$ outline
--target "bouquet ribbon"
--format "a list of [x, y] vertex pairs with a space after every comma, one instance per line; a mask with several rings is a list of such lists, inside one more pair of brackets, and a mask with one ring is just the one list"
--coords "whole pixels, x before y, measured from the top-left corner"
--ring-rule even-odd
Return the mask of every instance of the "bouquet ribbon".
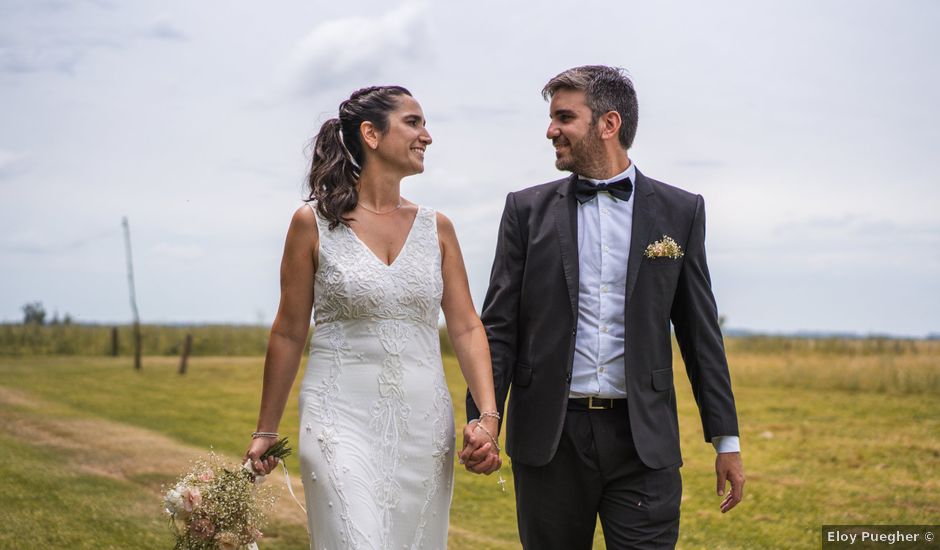
[[[306, 516], [306, 509], [296, 496], [295, 492], [293, 490], [287, 467], [283, 459], [279, 461], [285, 477], [285, 483], [292, 498], [297, 505], [304, 513]], [[251, 459], [246, 459], [242, 467], [256, 477], [256, 483], [260, 483], [264, 481], [265, 476], [257, 472], [251, 462]], [[253, 549], [249, 547], [249, 550], [257, 550], [257, 546]]]

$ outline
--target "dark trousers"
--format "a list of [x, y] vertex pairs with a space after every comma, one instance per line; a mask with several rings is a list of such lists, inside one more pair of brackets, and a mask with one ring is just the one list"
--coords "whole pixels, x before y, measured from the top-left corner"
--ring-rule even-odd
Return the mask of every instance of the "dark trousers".
[[550, 463], [540, 468], [512, 463], [517, 503], [517, 518], [522, 546], [528, 550], [591, 550], [598, 513], [608, 550], [633, 549], [674, 549], [678, 537], [681, 481], [678, 467], [651, 470], [640, 461], [633, 443], [626, 408], [593, 411], [568, 409], [558, 450]]

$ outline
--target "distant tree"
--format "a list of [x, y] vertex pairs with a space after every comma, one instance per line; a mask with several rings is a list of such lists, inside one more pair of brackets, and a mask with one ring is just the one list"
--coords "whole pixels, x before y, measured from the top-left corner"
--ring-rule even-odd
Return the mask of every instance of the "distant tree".
[[69, 313], [65, 313], [62, 322], [65, 325], [70, 325], [73, 323], [73, 319], [71, 315]]
[[57, 310], [54, 310], [54, 312], [49, 324], [55, 326], [60, 324], [60, 320], [59, 315]]
[[45, 321], [46, 312], [40, 300], [35, 302], [28, 303], [21, 307], [24, 314], [24, 324], [32, 324], [43, 325]]
[[718, 320], [720, 328], [724, 328], [725, 324], [726, 326], [727, 319], [726, 315], [721, 314], [720, 316], [719, 314]]

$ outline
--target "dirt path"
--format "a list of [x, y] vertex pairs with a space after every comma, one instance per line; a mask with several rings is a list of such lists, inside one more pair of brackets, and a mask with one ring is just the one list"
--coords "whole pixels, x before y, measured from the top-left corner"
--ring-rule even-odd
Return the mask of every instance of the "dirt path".
[[[138, 483], [152, 493], [154, 504], [159, 503], [162, 490], [160, 481], [141, 482], [140, 479], [165, 479], [168, 483], [190, 467], [192, 461], [206, 454], [205, 449], [185, 445], [157, 432], [100, 418], [77, 418], [56, 415], [56, 410], [62, 410], [62, 405], [48, 402], [19, 391], [0, 386], [0, 432], [17, 439], [29, 440], [32, 445], [64, 451], [64, 467], [85, 473]], [[271, 518], [280, 522], [301, 525], [305, 524], [305, 518], [284, 488], [283, 475], [279, 472], [268, 479], [282, 490]], [[507, 543], [451, 524], [450, 531], [455, 538], [471, 543], [476, 548], [508, 548]], [[303, 490], [301, 480], [291, 477], [294, 491], [303, 503]], [[237, 457], [230, 457], [234, 463]]]
[[[41, 400], [21, 392], [0, 386], [0, 431], [17, 439], [29, 440], [32, 445], [64, 451], [65, 467], [84, 473], [140, 483], [140, 479], [172, 481], [190, 467], [192, 461], [206, 454], [207, 450], [182, 444], [164, 435], [146, 429], [99, 418], [56, 417], [55, 411], [63, 406]], [[285, 489], [277, 502], [272, 518], [282, 522], [304, 525], [304, 517]], [[153, 493], [154, 501], [158, 503], [162, 491], [160, 482], [154, 481], [142, 484]], [[294, 490], [299, 499], [303, 499], [302, 482], [292, 477]], [[284, 488], [283, 475], [269, 477], [269, 482]], [[236, 463], [237, 457], [229, 457]]]

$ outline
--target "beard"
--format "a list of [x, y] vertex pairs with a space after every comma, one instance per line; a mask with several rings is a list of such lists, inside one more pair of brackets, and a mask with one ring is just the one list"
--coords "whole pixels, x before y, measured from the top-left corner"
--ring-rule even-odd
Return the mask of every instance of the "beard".
[[603, 142], [596, 133], [595, 125], [593, 123], [584, 137], [576, 142], [567, 141], [569, 149], [566, 155], [556, 158], [555, 165], [558, 170], [573, 172], [579, 175], [588, 176], [596, 172], [598, 168], [603, 166], [605, 157]]

